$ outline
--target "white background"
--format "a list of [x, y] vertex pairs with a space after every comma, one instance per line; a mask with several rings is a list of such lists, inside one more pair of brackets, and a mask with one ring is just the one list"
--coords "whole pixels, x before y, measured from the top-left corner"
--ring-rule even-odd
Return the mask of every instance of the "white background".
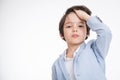
[[[120, 80], [120, 41], [120, 29], [120, 9], [119, 0], [0, 0], [0, 80], [51, 80], [51, 67], [53, 63], [56, 59], [63, 51], [66, 47], [66, 43], [60, 38], [58, 28], [59, 21], [63, 15], [66, 9], [74, 5], [85, 5], [90, 8], [93, 13], [92, 15], [96, 15], [100, 17], [103, 21], [103, 22], [109, 26], [112, 32], [113, 36], [113, 37], [109, 51], [109, 53], [106, 59], [106, 75], [108, 80]], [[92, 36], [92, 33], [89, 39], [90, 39], [94, 36], [94, 32]]]

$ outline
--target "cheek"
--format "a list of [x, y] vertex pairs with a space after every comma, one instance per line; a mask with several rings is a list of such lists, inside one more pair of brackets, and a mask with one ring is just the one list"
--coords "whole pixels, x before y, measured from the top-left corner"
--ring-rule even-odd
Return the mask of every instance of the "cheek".
[[64, 38], [66, 39], [70, 38], [71, 34], [71, 31], [69, 30], [64, 30]]
[[70, 32], [71, 31], [66, 31], [68, 30], [64, 31], [64, 37], [65, 37], [69, 36]]
[[86, 37], [87, 33], [86, 29], [82, 29], [84, 30], [80, 30], [80, 34], [84, 39]]

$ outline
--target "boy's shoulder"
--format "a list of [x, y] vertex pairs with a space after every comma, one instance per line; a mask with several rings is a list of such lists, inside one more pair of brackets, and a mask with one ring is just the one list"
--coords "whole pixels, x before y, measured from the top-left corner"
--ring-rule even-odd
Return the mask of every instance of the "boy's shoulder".
[[53, 66], [56, 65], [58, 65], [59, 61], [60, 60], [64, 58], [64, 52], [60, 54], [56, 59], [53, 64]]

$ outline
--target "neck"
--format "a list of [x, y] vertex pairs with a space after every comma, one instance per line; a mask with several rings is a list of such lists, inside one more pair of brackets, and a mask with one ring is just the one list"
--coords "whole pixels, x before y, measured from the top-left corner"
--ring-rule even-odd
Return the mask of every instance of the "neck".
[[68, 45], [68, 47], [67, 51], [66, 56], [72, 58], [74, 57], [74, 53], [79, 46], [80, 45]]

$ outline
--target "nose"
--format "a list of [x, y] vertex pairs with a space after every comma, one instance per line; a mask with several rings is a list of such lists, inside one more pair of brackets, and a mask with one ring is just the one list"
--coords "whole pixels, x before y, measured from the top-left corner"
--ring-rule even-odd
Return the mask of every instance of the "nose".
[[73, 32], [77, 32], [77, 29], [74, 29]]
[[76, 26], [73, 27], [73, 32], [77, 32], [78, 31]]

